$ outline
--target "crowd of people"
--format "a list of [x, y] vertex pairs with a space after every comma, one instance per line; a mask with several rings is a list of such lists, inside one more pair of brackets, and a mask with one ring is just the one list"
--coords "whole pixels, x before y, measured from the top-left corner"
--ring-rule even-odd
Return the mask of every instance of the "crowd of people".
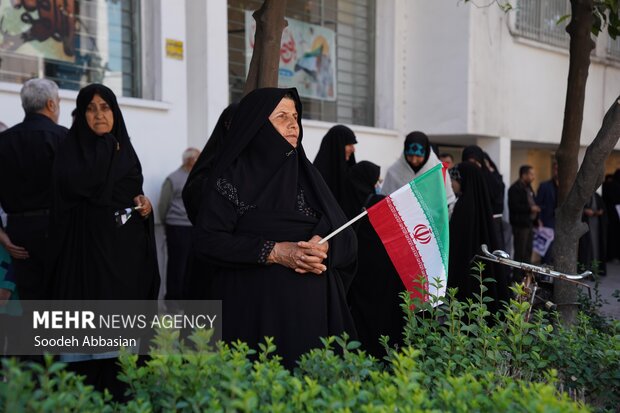
[[[182, 165], [165, 179], [156, 211], [165, 227], [167, 246], [166, 299], [221, 299], [224, 313], [223, 340], [230, 342], [240, 339], [255, 347], [266, 336], [273, 336], [284, 365], [292, 369], [301, 354], [320, 344], [320, 337], [345, 333], [360, 340], [369, 353], [382, 358], [379, 336], [390, 335], [393, 344], [402, 341], [401, 281], [376, 233], [365, 219], [324, 243], [319, 243], [325, 236], [419, 175], [442, 163], [449, 172], [445, 174], [446, 207], [450, 214], [450, 245], [448, 287], [458, 287], [457, 297], [465, 301], [479, 291], [479, 280], [470, 274], [471, 262], [483, 243], [493, 250], [506, 248], [503, 216], [505, 185], [492, 159], [477, 145], [465, 147], [459, 164], [449, 153], [437, 154], [427, 135], [417, 130], [406, 135], [402, 151], [380, 181], [380, 167], [367, 160], [355, 160], [356, 135], [349, 127], [337, 125], [328, 130], [312, 163], [303, 148], [302, 105], [296, 89], [259, 88], [224, 110], [203, 151], [190, 147], [182, 154]], [[8, 226], [0, 231], [0, 242], [13, 260], [0, 284], [0, 304], [11, 299], [109, 299], [140, 300], [157, 299], [160, 287], [154, 232], [153, 205], [143, 192], [142, 169], [114, 93], [104, 85], [92, 84], [79, 91], [70, 130], [58, 125], [59, 102], [57, 85], [46, 79], [28, 80], [20, 91], [25, 120], [0, 134], [0, 204], [8, 216]], [[534, 168], [525, 164], [507, 194], [516, 260], [531, 261], [533, 232], [539, 224], [553, 229], [553, 216], [557, 203], [557, 177], [541, 185], [538, 196], [533, 192]], [[620, 202], [620, 170], [605, 183], [602, 200], [596, 193], [584, 209], [584, 218], [592, 230], [583, 238], [583, 260], [619, 258], [617, 206]], [[66, 360], [71, 368], [83, 374], [98, 388], [108, 387], [119, 398], [124, 387], [115, 378], [118, 367], [113, 357], [81, 357]], [[492, 312], [508, 299], [511, 276], [504, 268], [487, 265], [482, 278], [495, 280], [486, 286]], [[610, 249], [604, 249], [608, 233]]]

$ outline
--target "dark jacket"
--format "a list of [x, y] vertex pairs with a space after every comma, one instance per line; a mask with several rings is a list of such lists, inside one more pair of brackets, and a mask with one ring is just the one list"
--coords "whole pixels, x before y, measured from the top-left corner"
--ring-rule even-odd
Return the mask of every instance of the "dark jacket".
[[51, 175], [52, 165], [58, 145], [67, 136], [67, 129], [56, 124], [46, 116], [38, 113], [31, 113], [26, 115], [24, 121], [5, 131], [0, 134], [0, 204], [8, 214], [47, 209], [51, 208]]
[[547, 180], [549, 181], [542, 182], [538, 190], [538, 193], [536, 197], [536, 204], [541, 207], [540, 219], [545, 227], [554, 228], [555, 226], [555, 210], [557, 207], [557, 196], [558, 188], [553, 180]]
[[510, 188], [508, 192], [509, 218], [511, 226], [525, 228], [533, 226], [533, 220], [531, 217], [531, 207], [528, 201], [528, 191], [534, 192], [529, 185], [527, 187], [521, 180], [517, 180]]

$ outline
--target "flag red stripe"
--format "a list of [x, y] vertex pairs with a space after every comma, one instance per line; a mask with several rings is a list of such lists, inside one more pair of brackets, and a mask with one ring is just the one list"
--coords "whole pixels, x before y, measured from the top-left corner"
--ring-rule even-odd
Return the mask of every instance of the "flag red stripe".
[[428, 298], [421, 295], [418, 290], [422, 288], [427, 289], [427, 286], [420, 283], [420, 275], [427, 284], [427, 274], [421, 257], [405, 225], [393, 204], [390, 197], [386, 197], [385, 199], [368, 209], [368, 215], [371, 223], [381, 240], [386, 250], [406, 289], [412, 293], [412, 297], [418, 297], [424, 300]]

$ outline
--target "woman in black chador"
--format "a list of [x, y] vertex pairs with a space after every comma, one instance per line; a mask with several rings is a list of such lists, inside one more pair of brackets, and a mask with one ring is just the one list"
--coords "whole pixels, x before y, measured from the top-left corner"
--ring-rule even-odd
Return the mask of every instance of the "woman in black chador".
[[[61, 146], [56, 157], [53, 170], [54, 196], [52, 231], [54, 249], [52, 266], [53, 294], [55, 299], [156, 299], [159, 288], [159, 280], [150, 201], [143, 194], [143, 178], [140, 163], [131, 143], [114, 93], [104, 85], [94, 84], [82, 89], [77, 98], [77, 114], [67, 138]], [[135, 206], [142, 206], [122, 225], [118, 227], [114, 212]]]
[[[493, 227], [493, 215], [491, 203], [482, 170], [472, 162], [462, 162], [455, 167], [460, 185], [461, 192], [455, 205], [450, 222], [450, 246], [448, 287], [458, 287], [457, 299], [463, 301], [469, 298], [474, 299], [474, 293], [480, 294], [480, 285], [478, 280], [471, 275], [472, 260], [480, 251], [480, 246], [485, 243], [491, 251], [497, 249], [497, 244]], [[501, 306], [500, 301], [509, 301], [509, 295], [508, 282], [504, 273], [498, 270], [494, 264], [486, 263], [482, 278], [494, 278], [496, 282], [486, 284], [488, 290], [487, 295], [495, 300], [489, 304], [490, 311], [497, 311]]]
[[[381, 240], [366, 217], [355, 224], [358, 241], [358, 269], [348, 294], [348, 298], [359, 340], [366, 351], [380, 360], [387, 354], [379, 341], [382, 335], [390, 336], [390, 345], [403, 345], [404, 313], [401, 307], [402, 300], [398, 295], [406, 289], [390, 259]], [[375, 194], [375, 189], [380, 173], [380, 167], [368, 161], [362, 161], [350, 168], [348, 189], [352, 203], [350, 213], [353, 217], [360, 213], [363, 207], [368, 208], [383, 200], [386, 196]]]
[[[78, 95], [75, 121], [57, 153], [53, 168], [53, 185], [54, 190], [50, 242], [51, 250], [48, 268], [53, 298], [59, 300], [144, 300], [157, 298], [160, 282], [157, 264], [151, 203], [142, 193], [143, 178], [140, 163], [131, 143], [114, 93], [104, 85], [94, 84], [82, 89]], [[107, 387], [117, 398], [122, 396], [123, 385], [116, 380], [117, 367], [115, 358], [92, 360], [88, 355], [71, 359], [70, 368], [87, 375], [87, 381], [100, 389]], [[115, 212], [136, 206], [140, 207], [120, 227], [115, 218]]]
[[339, 205], [346, 210], [347, 196], [346, 188], [348, 171], [350, 167], [356, 164], [354, 152], [357, 142], [355, 134], [351, 129], [343, 125], [334, 125], [323, 138], [318, 152], [314, 161], [314, 165], [324, 179]]
[[209, 264], [204, 275], [210, 278], [210, 287], [205, 298], [223, 300], [223, 339], [228, 342], [240, 339], [255, 348], [264, 336], [272, 336], [287, 367], [292, 368], [301, 354], [320, 345], [319, 337], [339, 334], [345, 331], [354, 336], [354, 327], [346, 302], [346, 293], [355, 270], [357, 245], [354, 233], [349, 229], [322, 245], [316, 242], [345, 222], [345, 217], [320, 175], [307, 158], [302, 146], [301, 105], [296, 89], [267, 88], [253, 91], [240, 102], [221, 152], [207, 180], [195, 226], [195, 253]]
[[345, 190], [346, 198], [346, 202], [342, 207], [348, 219], [354, 218], [360, 213], [371, 195], [374, 194], [380, 177], [380, 167], [372, 162], [366, 161], [361, 161], [353, 166], [349, 169], [347, 182]]

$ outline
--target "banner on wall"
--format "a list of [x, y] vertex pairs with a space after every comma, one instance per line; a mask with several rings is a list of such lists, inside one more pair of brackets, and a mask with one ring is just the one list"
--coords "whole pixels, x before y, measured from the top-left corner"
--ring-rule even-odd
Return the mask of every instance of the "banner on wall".
[[[287, 17], [288, 25], [283, 31], [280, 52], [279, 79], [279, 87], [296, 87], [302, 97], [331, 101], [336, 101], [336, 52], [335, 32], [327, 28], [293, 19]], [[256, 23], [252, 15], [253, 11], [245, 10], [245, 31], [246, 75], [248, 71], [253, 52]]]
[[76, 5], [76, 0], [12, 0], [10, 1], [0, 1], [0, 51], [8, 52], [75, 63]]

